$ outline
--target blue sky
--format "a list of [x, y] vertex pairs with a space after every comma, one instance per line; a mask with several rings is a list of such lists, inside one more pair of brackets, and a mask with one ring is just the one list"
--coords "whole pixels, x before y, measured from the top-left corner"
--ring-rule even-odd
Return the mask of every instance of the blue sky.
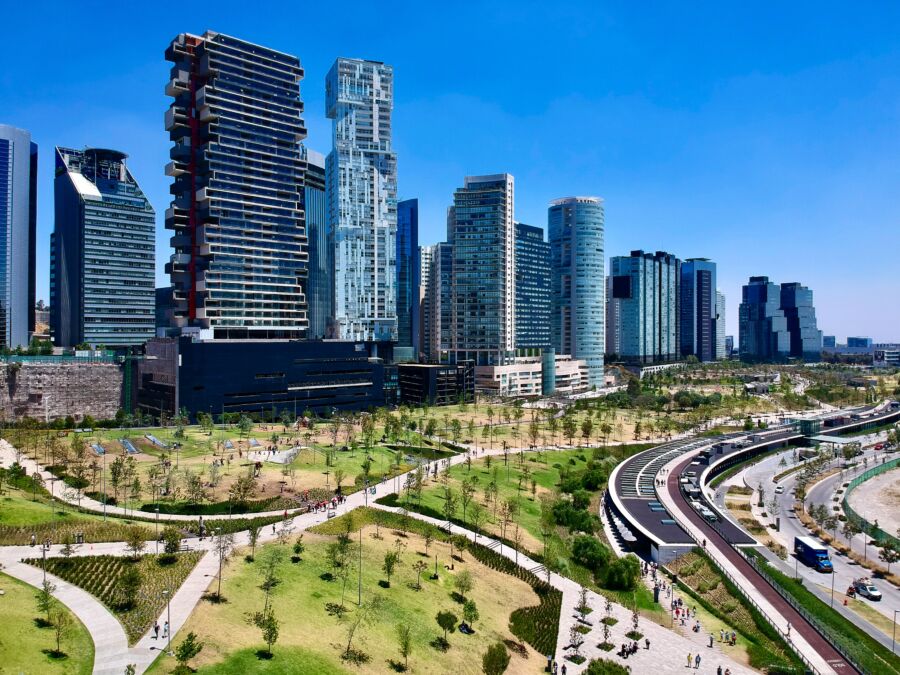
[[38, 296], [47, 299], [49, 234], [53, 224], [52, 173], [53, 145], [114, 147], [130, 154], [130, 165], [158, 212], [158, 281], [169, 250], [161, 219], [170, 199], [164, 170], [170, 144], [163, 126], [168, 68], [162, 53], [176, 33], [216, 30], [298, 55], [307, 73], [301, 87], [311, 148], [328, 152], [331, 122], [324, 117], [324, 76], [337, 55], [377, 59], [395, 66], [394, 126], [401, 198], [419, 197], [422, 244], [443, 239], [445, 208], [464, 175], [508, 171], [517, 177], [516, 216], [521, 221], [545, 226], [548, 201], [572, 194], [600, 195], [606, 200], [607, 256], [639, 248], [670, 251], [683, 258], [707, 256], [718, 262], [719, 287], [728, 297], [728, 333], [736, 335], [740, 287], [750, 275], [764, 274], [777, 281], [800, 281], [814, 289], [820, 327], [829, 335], [866, 334], [878, 340], [900, 339], [898, 262], [900, 171], [900, 5], [889, 3], [651, 3], [570, 3], [566, 2], [408, 3], [346, 1], [273, 3], [14, 3], [4, 9], [6, 32], [0, 47], [0, 121], [29, 129], [40, 146]]

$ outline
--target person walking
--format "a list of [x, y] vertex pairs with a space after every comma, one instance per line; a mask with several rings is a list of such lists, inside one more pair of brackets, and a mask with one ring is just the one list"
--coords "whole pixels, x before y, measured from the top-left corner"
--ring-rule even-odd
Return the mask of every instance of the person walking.
[[711, 632], [709, 635], [709, 647], [711, 648], [713, 647], [714, 639], [714, 634]]
[[693, 660], [693, 655], [690, 653], [688, 653], [687, 658], [687, 667], [690, 668]]
[[722, 667], [720, 664], [717, 668], [717, 675], [723, 675]]
[[164, 621], [163, 629], [162, 638], [165, 639], [168, 637], [169, 631], [169, 624], [167, 620], [165, 623]]
[[649, 638], [645, 638], [645, 649], [648, 650], [649, 650], [650, 646], [650, 642]]
[[699, 669], [699, 668], [701, 661], [701, 655], [698, 653], [695, 658], [695, 669]]
[[159, 635], [160, 627], [158, 623], [159, 622], [155, 622], [153, 631], [154, 631], [153, 639], [158, 639]]

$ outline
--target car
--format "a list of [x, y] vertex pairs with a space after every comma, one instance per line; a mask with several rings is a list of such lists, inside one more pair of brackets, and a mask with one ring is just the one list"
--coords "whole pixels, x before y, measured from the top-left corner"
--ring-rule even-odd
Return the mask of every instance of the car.
[[774, 493], [779, 495], [784, 493], [785, 489], [783, 485], [779, 485], [774, 489]]
[[854, 581], [853, 586], [857, 595], [861, 596], [873, 601], [880, 601], [882, 598], [882, 594], [871, 582], [868, 578], [861, 578]]

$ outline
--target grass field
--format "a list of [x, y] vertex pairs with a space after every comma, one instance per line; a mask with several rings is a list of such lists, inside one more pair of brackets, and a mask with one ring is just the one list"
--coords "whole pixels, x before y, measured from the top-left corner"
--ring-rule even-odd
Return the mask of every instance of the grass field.
[[[412, 652], [409, 658], [409, 673], [481, 673], [481, 654], [496, 640], [513, 639], [507, 624], [514, 609], [538, 604], [538, 597], [527, 583], [483, 565], [467, 553], [449, 571], [450, 545], [437, 539], [426, 548], [424, 537], [412, 532], [401, 536], [383, 526], [377, 539], [373, 525], [362, 527], [362, 583], [364, 604], [377, 594], [383, 606], [359, 627], [352, 646], [366, 654], [369, 660], [356, 666], [341, 660], [350, 628], [357, 616], [359, 532], [351, 533], [352, 547], [345, 604], [348, 611], [341, 620], [328, 613], [327, 603], [341, 604], [342, 580], [328, 580], [327, 548], [337, 537], [311, 532], [304, 533], [302, 561], [294, 563], [288, 558], [277, 567], [279, 580], [272, 593], [272, 603], [280, 623], [280, 635], [271, 659], [262, 658], [257, 652], [265, 647], [259, 630], [247, 624], [246, 614], [262, 610], [265, 602], [261, 571], [268, 552], [279, 548], [289, 557], [291, 547], [274, 544], [258, 549], [253, 564], [237, 558], [228, 569], [223, 584], [224, 603], [201, 603], [173, 641], [177, 645], [191, 630], [205, 643], [202, 652], [191, 664], [203, 673], [345, 673], [390, 673], [392, 662], [403, 662], [397, 647], [396, 628], [401, 623], [412, 628]], [[454, 596], [454, 579], [465, 570], [471, 573], [475, 584], [466, 597], [476, 602], [479, 615], [473, 636], [454, 632], [448, 634], [449, 650], [441, 651], [430, 644], [443, 633], [434, 619], [438, 611], [449, 610], [461, 618], [462, 606]], [[526, 658], [513, 654], [509, 672], [540, 673], [544, 659], [526, 645]], [[387, 588], [382, 586], [387, 577], [382, 568], [385, 553], [395, 550], [401, 541], [401, 560]], [[162, 657], [149, 672], [166, 673], [176, 665], [172, 658]], [[412, 565], [420, 560], [428, 567], [421, 575], [421, 590], [415, 590], [417, 574]], [[437, 556], [439, 579], [430, 579]]]
[[36, 590], [32, 587], [0, 572], [0, 587], [3, 591], [0, 601], [0, 612], [3, 618], [0, 634], [0, 672], [5, 673], [84, 675], [92, 673], [94, 654], [93, 643], [87, 630], [70, 612], [72, 622], [68, 637], [61, 642], [61, 650], [67, 655], [63, 658], [55, 658], [48, 653], [56, 649], [54, 630], [50, 627], [38, 628], [34, 620], [39, 616], [34, 598]]

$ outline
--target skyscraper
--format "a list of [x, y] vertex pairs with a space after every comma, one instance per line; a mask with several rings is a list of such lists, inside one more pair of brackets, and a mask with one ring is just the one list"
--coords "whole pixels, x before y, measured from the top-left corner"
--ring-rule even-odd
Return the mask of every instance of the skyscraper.
[[620, 355], [624, 360], [641, 364], [649, 364], [673, 361], [681, 358], [680, 339], [679, 287], [681, 278], [681, 262], [673, 255], [665, 252], [645, 253], [641, 250], [635, 250], [628, 256], [620, 256], [611, 258], [611, 274], [613, 278], [613, 297], [620, 301], [620, 316], [619, 333]]
[[715, 360], [723, 360], [727, 358], [726, 335], [726, 312], [725, 295], [719, 291], [716, 291], [716, 311], [715, 334]]
[[200, 332], [201, 337], [221, 339], [293, 339], [306, 337], [308, 325], [306, 294], [307, 242], [302, 209], [305, 165], [301, 157], [301, 141], [305, 136], [299, 85], [304, 73], [297, 57], [208, 30], [202, 37], [181, 33], [166, 50], [166, 59], [173, 63], [166, 93], [174, 99], [164, 121], [173, 143], [167, 173], [174, 178], [171, 193], [175, 196], [166, 214], [166, 228], [175, 231], [170, 241], [175, 251], [166, 267], [174, 288], [173, 326]]
[[37, 178], [37, 147], [28, 131], [0, 124], [0, 346], [10, 348], [28, 345], [34, 328]]
[[420, 272], [420, 283], [418, 292], [419, 304], [419, 342], [417, 349], [420, 357], [428, 361], [430, 348], [430, 328], [433, 322], [431, 315], [431, 300], [430, 293], [432, 268], [433, 264], [435, 247], [434, 245], [419, 246]]
[[790, 338], [790, 356], [808, 361], [817, 361], [821, 358], [822, 344], [822, 332], [818, 330], [812, 290], [796, 282], [781, 283], [781, 308], [784, 313]]
[[567, 197], [551, 202], [548, 211], [548, 232], [551, 251], [551, 320], [552, 344], [558, 354], [565, 354], [587, 362], [589, 385], [602, 387], [604, 376], [605, 328], [605, 304], [606, 296], [603, 199], [596, 197]]
[[126, 155], [120, 151], [89, 148], [81, 151], [57, 147], [55, 158], [55, 228], [51, 238], [51, 334], [56, 345], [68, 347], [83, 343], [108, 346], [141, 344], [155, 335], [155, 211], [126, 165]]
[[776, 284], [770, 282], [767, 276], [753, 276], [742, 289], [742, 301], [739, 308], [739, 353], [742, 361], [780, 361], [790, 356], [790, 336], [784, 311], [781, 308], [781, 288]]
[[686, 357], [692, 355], [701, 361], [711, 361], [716, 359], [716, 264], [704, 258], [692, 258], [684, 261], [681, 266], [680, 291], [680, 337], [681, 355]]
[[605, 325], [605, 347], [607, 355], [618, 355], [620, 352], [620, 306], [621, 300], [613, 297], [613, 277], [610, 275], [606, 275], [606, 302]]
[[307, 290], [306, 294], [309, 306], [309, 326], [308, 337], [313, 338], [322, 338], [330, 336], [329, 329], [333, 321], [334, 244], [333, 234], [327, 220], [326, 211], [325, 159], [323, 154], [303, 147], [303, 157], [306, 162], [305, 183], [303, 192], [305, 224], [308, 241], [309, 271]]
[[450, 361], [472, 360], [476, 366], [502, 365], [514, 356], [515, 342], [515, 239], [514, 216], [514, 177], [508, 174], [465, 177], [464, 186], [455, 190], [452, 217], [448, 234], [452, 246], [453, 266], [452, 271], [453, 325], [450, 349]]
[[397, 269], [397, 304], [398, 348], [412, 350], [410, 358], [417, 357], [419, 338], [419, 305], [420, 263], [418, 241], [418, 199], [400, 201], [397, 206], [397, 249], [396, 253]]
[[544, 239], [544, 232], [542, 228], [516, 222], [515, 257], [515, 331], [516, 335], [515, 344], [517, 350], [549, 349], [551, 345], [550, 318], [551, 288], [550, 275], [550, 245]]
[[393, 68], [385, 63], [356, 59], [338, 58], [326, 77], [326, 114], [333, 122], [333, 148], [326, 161], [328, 193], [328, 220], [335, 236], [335, 318], [339, 338], [355, 340], [397, 340], [397, 298], [396, 241], [397, 219], [397, 163], [391, 140], [391, 115], [393, 104]]

